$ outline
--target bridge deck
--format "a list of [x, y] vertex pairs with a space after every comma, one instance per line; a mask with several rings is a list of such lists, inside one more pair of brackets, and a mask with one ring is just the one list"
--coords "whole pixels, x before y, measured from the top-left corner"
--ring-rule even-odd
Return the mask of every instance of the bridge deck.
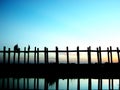
[[84, 64], [79, 64], [81, 65], [73, 64], [41, 64], [37, 65], [31, 64], [27, 64], [21, 65], [23, 64], [5, 65], [1, 64], [0, 67], [0, 72], [1, 70], [0, 76], [3, 77], [52, 77], [50, 76], [55, 77], [64, 77], [62, 78], [67, 77], [87, 77], [100, 78], [98, 77], [103, 78], [115, 78], [120, 77], [120, 64], [91, 64], [92, 65]]

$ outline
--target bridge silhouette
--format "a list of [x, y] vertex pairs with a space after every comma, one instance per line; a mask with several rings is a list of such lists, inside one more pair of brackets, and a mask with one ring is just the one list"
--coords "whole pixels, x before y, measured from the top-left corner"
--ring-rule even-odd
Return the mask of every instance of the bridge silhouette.
[[[81, 64], [80, 55], [81, 57], [80, 53], [82, 52], [86, 52], [87, 54], [87, 56], [88, 64], [92, 64], [91, 61], [92, 61], [91, 58], [92, 57], [91, 53], [93, 52], [97, 54], [97, 62], [98, 60], [97, 64], [102, 64], [102, 52], [106, 52], [107, 54], [108, 62], [106, 63], [112, 64], [113, 62], [113, 54], [111, 53], [116, 52], [118, 59], [118, 63], [120, 63], [120, 57], [119, 53], [120, 51], [118, 47], [117, 46], [116, 50], [112, 50], [112, 46], [106, 48], [108, 49], [104, 50], [101, 50], [101, 47], [97, 47], [96, 50], [91, 50], [91, 46], [87, 47], [87, 49], [85, 50], [79, 50], [79, 48], [78, 46], [76, 50], [69, 50], [68, 46], [67, 48], [66, 46], [66, 50], [59, 50], [57, 46], [55, 49], [56, 50], [48, 50], [48, 48], [46, 47], [44, 47], [44, 50], [38, 50], [40, 49], [35, 47], [34, 50], [30, 50], [30, 46], [29, 45], [27, 49], [25, 46], [23, 51], [21, 50], [19, 50], [21, 49], [17, 47], [17, 49], [14, 48], [14, 50], [11, 50], [9, 47], [7, 51], [5, 46], [4, 45], [3, 50], [0, 51], [0, 53], [4, 54], [3, 55], [3, 59], [1, 56], [2, 62], [1, 60], [1, 64], [11, 64], [10, 61], [12, 56], [13, 58], [13, 62], [12, 64], [16, 64], [15, 61], [16, 58], [17, 58], [17, 64], [20, 64], [20, 57], [23, 52], [24, 56], [24, 63], [22, 64], [29, 64], [30, 62], [30, 53], [35, 54], [33, 55], [34, 57], [34, 63], [32, 64], [39, 64], [40, 60], [40, 56], [39, 55], [40, 53], [44, 53], [44, 61], [45, 63], [43, 64], [49, 64], [49, 56], [48, 56], [51, 52], [55, 53], [55, 58], [56, 62], [54, 63], [59, 64], [60, 64], [59, 61], [60, 61], [59, 57], [59, 53], [66, 53], [67, 64], [70, 64], [69, 60], [70, 54], [68, 54], [72, 52], [76, 53], [77, 60], [77, 64]], [[13, 56], [10, 55], [13, 54]], [[17, 56], [19, 57], [15, 57]]]
[[[5, 77], [10, 77], [8, 76], [17, 77], [25, 77], [23, 76], [29, 77], [33, 76], [32, 77], [36, 76], [37, 77], [41, 76], [46, 77], [50, 76], [63, 77], [71, 77], [69, 78], [76, 77], [85, 77], [83, 76], [92, 77], [109, 77], [113, 78], [116, 77], [120, 77], [120, 69], [119, 71], [120, 65], [120, 58], [119, 53], [120, 51], [118, 47], [114, 50], [113, 51], [112, 46], [106, 48], [108, 49], [105, 50], [101, 50], [101, 47], [97, 47], [96, 50], [92, 50], [90, 45], [86, 50], [80, 50], [78, 46], [76, 49], [77, 50], [69, 50], [68, 46], [67, 48], [66, 46], [66, 50], [59, 50], [57, 46], [55, 49], [56, 50], [48, 50], [48, 48], [44, 46], [44, 50], [38, 50], [40, 49], [35, 47], [34, 50], [30, 50], [30, 45], [28, 48], [24, 47], [24, 50], [21, 50], [21, 49], [17, 47], [16, 50], [12, 50], [9, 48], [8, 47], [8, 51], [4, 45], [2, 52], [1, 50], [0, 53], [2, 53], [2, 61], [0, 64], [0, 72], [1, 70], [0, 76]], [[80, 52], [86, 52], [87, 54], [88, 64], [81, 64], [80, 56], [81, 56]], [[77, 60], [77, 64], [72, 64], [69, 62], [70, 52], [72, 52], [76, 53]], [[60, 52], [66, 53], [65, 56], [66, 54], [67, 63], [65, 64], [58, 63], [60, 62], [59, 53], [62, 53]], [[48, 54], [52, 52], [55, 53], [55, 58], [56, 62], [54, 63], [49, 63], [49, 58]], [[102, 60], [102, 52], [106, 52], [107, 53], [108, 61], [109, 62], [103, 63]], [[92, 52], [96, 53], [98, 62], [94, 64], [92, 62]], [[116, 52], [118, 59], [118, 63], [113, 63], [113, 52]], [[41, 53], [44, 53], [44, 60], [46, 62], [42, 64], [38, 62], [40, 62], [40, 58], [39, 54]], [[30, 53], [32, 53], [34, 58], [34, 63], [31, 64], [30, 61]], [[24, 63], [20, 63], [20, 59], [22, 53], [24, 57]], [[13, 57], [13, 63], [10, 63], [11, 57]], [[16, 62], [17, 60], [17, 64]]]

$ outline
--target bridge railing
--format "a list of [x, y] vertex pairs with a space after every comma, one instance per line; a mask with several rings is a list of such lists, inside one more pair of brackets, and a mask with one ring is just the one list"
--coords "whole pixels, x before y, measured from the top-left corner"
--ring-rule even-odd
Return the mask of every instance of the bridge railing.
[[[59, 58], [59, 53], [67, 53], [65, 54], [67, 58], [66, 57], [67, 61], [67, 64], [69, 64], [69, 60], [70, 54], [68, 53], [72, 52], [76, 53], [77, 63], [78, 64], [82, 63], [81, 62], [80, 58], [81, 54], [79, 53], [84, 52], [88, 53], [87, 54], [88, 65], [89, 64], [91, 64], [92, 60], [92, 58], [91, 60], [92, 54], [91, 54], [92, 52], [96, 53], [97, 57], [97, 62], [98, 64], [102, 64], [102, 52], [106, 52], [107, 53], [107, 57], [108, 63], [113, 63], [113, 53], [114, 51], [117, 55], [118, 63], [120, 63], [120, 57], [119, 53], [120, 51], [118, 47], [117, 46], [116, 50], [112, 50], [112, 46], [106, 48], [108, 49], [104, 50], [101, 50], [101, 47], [97, 47], [96, 50], [92, 50], [90, 45], [89, 48], [88, 46], [86, 50], [80, 50], [78, 46], [76, 49], [77, 50], [69, 50], [68, 46], [67, 48], [66, 46], [66, 50], [59, 50], [58, 46], [57, 48], [56, 46], [55, 50], [48, 50], [48, 48], [46, 47], [44, 47], [44, 50], [38, 50], [40, 49], [35, 47], [34, 50], [30, 50], [28, 47], [28, 50], [25, 46], [24, 49], [25, 50], [20, 50], [20, 47], [18, 51], [14, 50], [12, 50], [9, 48], [8, 47], [8, 51], [4, 45], [2, 52], [1, 50], [0, 53], [2, 53], [3, 56], [1, 57], [0, 58], [2, 61], [1, 63], [3, 64], [10, 64], [10, 60], [12, 60], [9, 58], [13, 57], [13, 64], [15, 64], [16, 60], [17, 57], [17, 61], [19, 65], [20, 61], [20, 56], [22, 52], [23, 54], [24, 60], [24, 64], [29, 64], [30, 60], [30, 53], [33, 53], [34, 59], [34, 64], [39, 64], [40, 60], [39, 52], [40, 53], [44, 53], [44, 58], [45, 64], [49, 64], [49, 58], [48, 54], [52, 52], [55, 53], [55, 60], [56, 62], [54, 63], [59, 64], [60, 59]], [[7, 63], [6, 62], [7, 59]]]

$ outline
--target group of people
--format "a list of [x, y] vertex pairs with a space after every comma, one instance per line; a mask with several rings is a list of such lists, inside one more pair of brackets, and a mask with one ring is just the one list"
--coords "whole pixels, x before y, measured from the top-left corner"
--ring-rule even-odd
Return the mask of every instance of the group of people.
[[[17, 43], [14, 47], [14, 51], [19, 52], [20, 50], [20, 48], [19, 48]], [[30, 45], [28, 45], [28, 50], [30, 50]]]

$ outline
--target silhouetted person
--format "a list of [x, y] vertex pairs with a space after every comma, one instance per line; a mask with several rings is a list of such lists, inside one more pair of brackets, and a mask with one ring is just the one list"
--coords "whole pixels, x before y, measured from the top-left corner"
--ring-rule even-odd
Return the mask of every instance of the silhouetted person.
[[16, 51], [18, 47], [18, 45], [17, 43], [14, 47], [14, 51]]
[[19, 49], [18, 45], [17, 43], [14, 47], [14, 51], [20, 52], [18, 51], [20, 51], [20, 47]]
[[28, 45], [28, 51], [30, 51], [30, 45]]

